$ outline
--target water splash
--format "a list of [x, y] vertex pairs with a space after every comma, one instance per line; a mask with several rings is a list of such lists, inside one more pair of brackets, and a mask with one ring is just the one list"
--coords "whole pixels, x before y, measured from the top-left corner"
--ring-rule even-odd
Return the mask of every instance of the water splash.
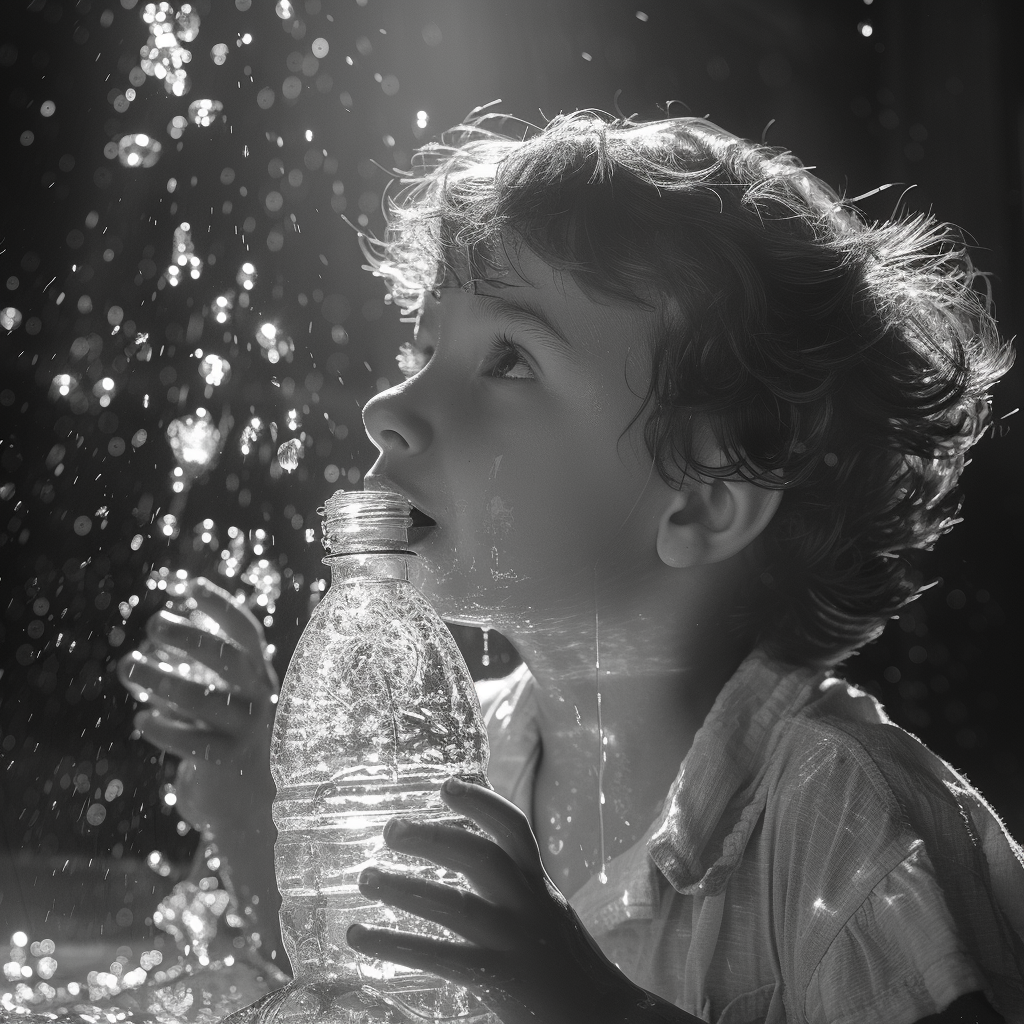
[[[143, 12], [143, 20], [150, 26], [149, 39], [141, 51], [140, 67], [145, 74], [163, 81], [166, 91], [178, 97], [185, 95], [191, 86], [189, 77], [183, 66], [191, 61], [191, 52], [179, 44], [181, 40], [190, 41], [198, 35], [199, 17], [187, 3], [176, 17], [170, 3], [162, 2], [147, 4]], [[184, 24], [178, 20], [183, 13], [185, 17]]]

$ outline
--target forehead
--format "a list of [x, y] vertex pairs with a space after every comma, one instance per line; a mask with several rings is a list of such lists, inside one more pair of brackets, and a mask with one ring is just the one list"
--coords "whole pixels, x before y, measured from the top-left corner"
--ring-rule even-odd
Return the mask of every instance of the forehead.
[[445, 308], [444, 297], [458, 291], [469, 297], [461, 306], [470, 316], [500, 318], [510, 305], [539, 313], [570, 343], [595, 339], [627, 341], [653, 340], [666, 323], [677, 319], [679, 304], [665, 296], [653, 295], [643, 305], [582, 289], [570, 272], [552, 267], [524, 244], [514, 249], [506, 245], [486, 278], [472, 278], [464, 270], [453, 276], [433, 295], [425, 295], [424, 312], [438, 306]]

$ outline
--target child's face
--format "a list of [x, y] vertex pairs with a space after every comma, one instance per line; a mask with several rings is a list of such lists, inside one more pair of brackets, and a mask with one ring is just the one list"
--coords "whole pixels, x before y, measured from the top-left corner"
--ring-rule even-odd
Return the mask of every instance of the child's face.
[[436, 528], [411, 532], [419, 558], [410, 564], [415, 581], [446, 619], [512, 629], [576, 612], [597, 583], [625, 599], [656, 566], [657, 498], [665, 488], [642, 442], [643, 417], [619, 440], [645, 394], [655, 314], [633, 305], [597, 303], [525, 248], [500, 287], [479, 283], [476, 293], [452, 286], [427, 299], [414, 344], [430, 360], [414, 377], [375, 397], [364, 407], [365, 428], [381, 453], [367, 478], [367, 487], [397, 489], [437, 522]]

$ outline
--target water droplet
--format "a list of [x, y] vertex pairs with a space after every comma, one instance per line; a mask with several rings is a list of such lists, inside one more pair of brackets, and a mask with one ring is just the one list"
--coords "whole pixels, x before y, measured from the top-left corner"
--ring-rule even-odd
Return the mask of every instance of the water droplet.
[[303, 448], [302, 443], [298, 438], [293, 438], [280, 445], [278, 452], [278, 460], [285, 471], [290, 472], [297, 468], [300, 459], [303, 453]]
[[20, 310], [12, 306], [8, 306], [0, 309], [0, 326], [10, 331], [16, 329], [22, 322], [23, 316]]
[[185, 475], [193, 477], [211, 465], [220, 451], [221, 433], [214, 424], [211, 415], [204, 410], [198, 410], [194, 413], [172, 421], [167, 428], [167, 437], [176, 460]]
[[175, 32], [176, 36], [184, 42], [190, 42], [197, 38], [201, 22], [200, 16], [190, 4], [183, 4], [175, 19], [177, 26]]
[[157, 850], [153, 850], [147, 855], [146, 862], [148, 867], [162, 877], [166, 877], [171, 874], [172, 866], [167, 857], [161, 852]]
[[294, 9], [290, 0], [278, 0], [275, 9], [278, 16], [283, 20], [289, 19], [294, 17]]
[[240, 451], [243, 456], [248, 455], [253, 449], [263, 430], [263, 422], [258, 416], [254, 416], [241, 432], [239, 440], [239, 447]]
[[184, 222], [175, 229], [172, 254], [172, 262], [166, 272], [166, 278], [172, 286], [176, 286], [182, 279], [183, 271], [187, 269], [192, 279], [199, 279], [202, 268], [202, 261], [195, 255], [189, 222]]
[[160, 157], [163, 145], [157, 140], [144, 133], [132, 133], [123, 136], [117, 143], [117, 156], [121, 165], [130, 168], [147, 168], [156, 164]]
[[236, 280], [239, 285], [247, 291], [251, 290], [256, 282], [257, 274], [255, 266], [249, 262], [243, 263], [236, 276]]
[[222, 101], [209, 99], [201, 99], [192, 102], [188, 109], [188, 117], [195, 125], [202, 127], [209, 127], [217, 120], [217, 116], [223, 109]]
[[215, 387], [222, 385], [230, 379], [231, 373], [230, 363], [221, 356], [211, 353], [204, 356], [199, 365], [200, 374], [208, 385]]
[[213, 46], [211, 50], [211, 57], [216, 65], [220, 66], [226, 63], [229, 51], [227, 44], [219, 43]]

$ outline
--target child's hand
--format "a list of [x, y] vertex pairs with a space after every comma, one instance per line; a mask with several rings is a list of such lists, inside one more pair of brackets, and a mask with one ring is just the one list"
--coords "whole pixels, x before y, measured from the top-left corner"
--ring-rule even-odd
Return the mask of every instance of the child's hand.
[[182, 759], [175, 781], [178, 813], [196, 828], [212, 830], [218, 836], [230, 831], [249, 831], [269, 816], [274, 789], [269, 770], [269, 747], [278, 679], [265, 653], [263, 629], [251, 613], [225, 591], [203, 579], [197, 579], [180, 616], [164, 609], [147, 622], [147, 641], [119, 661], [118, 678], [144, 706], [133, 722], [146, 740]]
[[368, 869], [359, 877], [361, 894], [435, 922], [468, 939], [468, 945], [384, 929], [352, 925], [346, 939], [359, 952], [435, 974], [469, 988], [506, 1024], [607, 1024], [630, 1021], [688, 1021], [696, 1019], [636, 986], [604, 956], [543, 868], [538, 845], [525, 815], [512, 803], [483, 787], [449, 779], [441, 789], [442, 799], [452, 810], [475, 821], [495, 842], [455, 827], [391, 820], [383, 832], [390, 849], [425, 859], [465, 875], [476, 894], [420, 878]]

